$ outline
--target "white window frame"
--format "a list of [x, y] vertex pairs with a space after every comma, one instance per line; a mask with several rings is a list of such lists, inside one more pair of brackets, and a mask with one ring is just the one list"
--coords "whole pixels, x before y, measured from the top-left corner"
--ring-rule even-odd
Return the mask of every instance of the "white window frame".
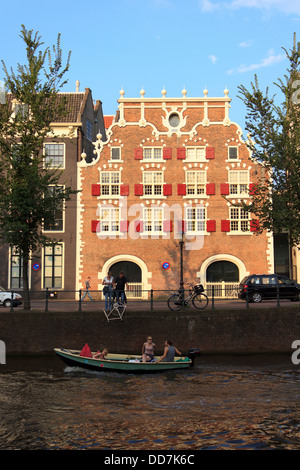
[[159, 161], [163, 161], [163, 148], [161, 147], [145, 147], [147, 146], [143, 147], [143, 160], [149, 162], [147, 161], [155, 162]]
[[159, 236], [164, 234], [164, 211], [163, 207], [157, 206], [143, 207], [143, 235]]
[[[156, 170], [152, 170], [150, 171], [147, 170], [143, 171], [143, 197], [148, 198], [164, 198], [163, 192], [164, 178], [164, 172], [162, 171]], [[159, 182], [155, 181], [156, 177], [158, 177], [158, 175], [161, 181]], [[148, 188], [147, 190], [148, 192], [146, 194], [146, 187]], [[150, 175], [151, 177], [151, 182], [149, 179]], [[149, 192], [150, 188], [152, 192]]]
[[104, 205], [99, 207], [99, 234], [104, 235], [116, 235], [120, 234], [120, 211], [119, 207], [109, 207]]
[[245, 197], [249, 197], [249, 179], [250, 175], [249, 174], [249, 170], [229, 170], [228, 174], [229, 188], [229, 196], [234, 197], [238, 197], [240, 196]]
[[[42, 283], [43, 289], [47, 290], [45, 289], [48, 287], [48, 289], [53, 290], [51, 289], [58, 290], [63, 290], [64, 288], [64, 265], [65, 249], [65, 245], [62, 241], [60, 243], [56, 245], [52, 245], [50, 244], [46, 246], [43, 247], [42, 252], [42, 261], [43, 259], [42, 268]], [[45, 279], [46, 269], [50, 267], [53, 271], [53, 267], [60, 268], [61, 268], [61, 276], [59, 276], [61, 279], [61, 286], [59, 287], [51, 286], [46, 286], [45, 283]], [[62, 251], [60, 258], [61, 260], [61, 265], [55, 264], [54, 260], [54, 265], [48, 266], [45, 265], [46, 256], [53, 256], [50, 253], [47, 255], [48, 248], [52, 248], [52, 249], [56, 250], [58, 246], [60, 246]], [[55, 261], [55, 256], [54, 259]], [[49, 277], [51, 276], [46, 276]]]
[[245, 211], [243, 208], [239, 207], [230, 207], [229, 210], [230, 229], [230, 233], [243, 234], [250, 234], [250, 215], [249, 211]]
[[[201, 196], [201, 197], [206, 196], [206, 181], [207, 183], [206, 176], [206, 170], [186, 170], [185, 175], [186, 193], [186, 197], [191, 198], [195, 198]], [[192, 191], [194, 192], [189, 192]]]
[[185, 207], [185, 214], [186, 234], [201, 234], [206, 233], [206, 223], [207, 219], [206, 214], [206, 208], [202, 204], [201, 207], [195, 206], [189, 206]]
[[[101, 198], [118, 198], [120, 197], [121, 175], [121, 171], [103, 170], [100, 173], [100, 182]], [[108, 180], [104, 182], [103, 183], [105, 175], [108, 175]], [[104, 187], [106, 188], [106, 192], [103, 192]], [[117, 180], [114, 181], [113, 178], [116, 178], [117, 175]]]
[[[62, 229], [58, 230], [52, 229], [54, 230], [49, 229], [45, 229], [43, 224], [43, 233], [64, 233], [65, 231], [65, 200], [63, 200], [62, 203], [61, 212], [62, 210]], [[50, 184], [49, 188], [54, 188], [57, 186], [51, 185]], [[64, 188], [64, 185], [57, 185], [63, 188]], [[43, 223], [44, 225], [44, 220]]]
[[[121, 147], [122, 146], [112, 146], [110, 149], [110, 161], [113, 162], [120, 162], [122, 160]], [[113, 150], [118, 150], [119, 156], [118, 158], [113, 158]]]
[[[234, 161], [233, 162], [239, 161], [239, 147], [236, 145], [229, 145], [228, 148], [228, 152], [227, 161], [232, 161], [230, 162]], [[236, 158], [230, 157], [230, 149], [232, 149], [232, 148], [236, 149]]]
[[63, 164], [61, 165], [52, 165], [52, 164], [48, 167], [52, 168], [56, 168], [65, 169], [65, 162], [66, 158], [65, 157], [65, 143], [61, 142], [45, 142], [43, 146], [44, 163], [44, 167], [47, 160], [47, 159], [52, 160], [46, 154], [46, 146], [62, 146], [63, 148], [63, 157], [62, 155], [63, 160]]
[[206, 147], [204, 146], [197, 146], [193, 147], [191, 146], [187, 146], [186, 149], [186, 156], [185, 160], [188, 161], [201, 162], [205, 162], [206, 160]]

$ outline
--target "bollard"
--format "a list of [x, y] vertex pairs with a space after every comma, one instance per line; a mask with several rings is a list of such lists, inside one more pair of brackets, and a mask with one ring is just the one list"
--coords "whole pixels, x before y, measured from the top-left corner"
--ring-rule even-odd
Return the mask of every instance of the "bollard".
[[10, 312], [13, 312], [13, 296], [14, 294], [12, 290], [11, 295], [11, 301], [10, 308]]
[[214, 300], [214, 285], [212, 285], [212, 309], [215, 309]]
[[48, 290], [48, 286], [46, 289], [46, 301], [45, 308], [45, 312], [48, 312], [48, 297], [49, 295]]
[[77, 311], [81, 312], [82, 310], [82, 305], [81, 296], [82, 292], [80, 288], [79, 293], [79, 310]]

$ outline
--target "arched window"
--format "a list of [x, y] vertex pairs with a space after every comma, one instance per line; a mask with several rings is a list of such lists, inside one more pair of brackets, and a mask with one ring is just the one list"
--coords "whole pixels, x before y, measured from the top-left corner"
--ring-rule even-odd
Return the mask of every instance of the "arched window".
[[209, 265], [206, 272], [206, 282], [219, 282], [223, 281], [228, 282], [239, 282], [239, 270], [237, 265], [229, 261], [216, 261]]
[[120, 271], [123, 271], [126, 278], [130, 283], [142, 282], [142, 273], [141, 269], [136, 263], [129, 261], [120, 261], [113, 264], [110, 269], [114, 278], [115, 278], [119, 275]]

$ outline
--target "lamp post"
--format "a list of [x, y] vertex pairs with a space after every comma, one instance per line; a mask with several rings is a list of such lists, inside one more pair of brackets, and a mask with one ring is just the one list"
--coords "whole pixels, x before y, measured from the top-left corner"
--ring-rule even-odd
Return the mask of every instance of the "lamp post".
[[179, 241], [180, 251], [180, 286], [179, 290], [182, 297], [183, 303], [184, 301], [184, 290], [183, 271], [183, 256], [184, 238], [184, 221], [182, 221], [182, 225], [180, 233], [181, 233], [181, 240]]

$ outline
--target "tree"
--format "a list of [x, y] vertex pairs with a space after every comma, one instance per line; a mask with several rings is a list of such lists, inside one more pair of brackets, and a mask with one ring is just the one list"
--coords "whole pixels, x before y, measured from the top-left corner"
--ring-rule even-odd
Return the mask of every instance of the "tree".
[[276, 104], [276, 95], [270, 97], [268, 87], [265, 92], [261, 92], [256, 75], [251, 91], [247, 90], [243, 85], [239, 85], [239, 96], [247, 107], [246, 121], [246, 129], [250, 135], [248, 145], [252, 153], [252, 158], [262, 165], [257, 183], [251, 192], [252, 200], [250, 204], [243, 204], [244, 208], [257, 216], [259, 220], [259, 232], [267, 229], [275, 234], [287, 232], [290, 245], [294, 246], [300, 244], [300, 121], [300, 44], [294, 34], [294, 42], [293, 47], [290, 51], [284, 50], [289, 61], [288, 73], [275, 84], [279, 89], [283, 100], [281, 104]]
[[[66, 82], [62, 80], [69, 68], [70, 60], [70, 52], [64, 67], [62, 61], [62, 53], [60, 45], [60, 35], [58, 35], [57, 44], [53, 46], [53, 59], [50, 49], [41, 50], [42, 43], [38, 32], [28, 31], [23, 24], [20, 35], [26, 46], [27, 63], [23, 65], [18, 64], [16, 75], [12, 68], [9, 74], [6, 64], [2, 61], [5, 79], [6, 99], [5, 103], [0, 104], [0, 238], [2, 242], [18, 249], [23, 258], [23, 275], [24, 309], [30, 309], [30, 300], [28, 278], [28, 266], [31, 253], [35, 252], [38, 248], [50, 242], [43, 232], [43, 220], [54, 221], [56, 209], [62, 205], [62, 201], [70, 199], [70, 195], [75, 192], [70, 188], [63, 186], [60, 181], [61, 170], [50, 168], [43, 155], [43, 144], [45, 137], [51, 135], [50, 123], [57, 121], [65, 114], [66, 103], [62, 99], [58, 99], [58, 92]], [[56, 191], [49, 191], [49, 186], [54, 186]], [[51, 243], [58, 242], [51, 239]]]

